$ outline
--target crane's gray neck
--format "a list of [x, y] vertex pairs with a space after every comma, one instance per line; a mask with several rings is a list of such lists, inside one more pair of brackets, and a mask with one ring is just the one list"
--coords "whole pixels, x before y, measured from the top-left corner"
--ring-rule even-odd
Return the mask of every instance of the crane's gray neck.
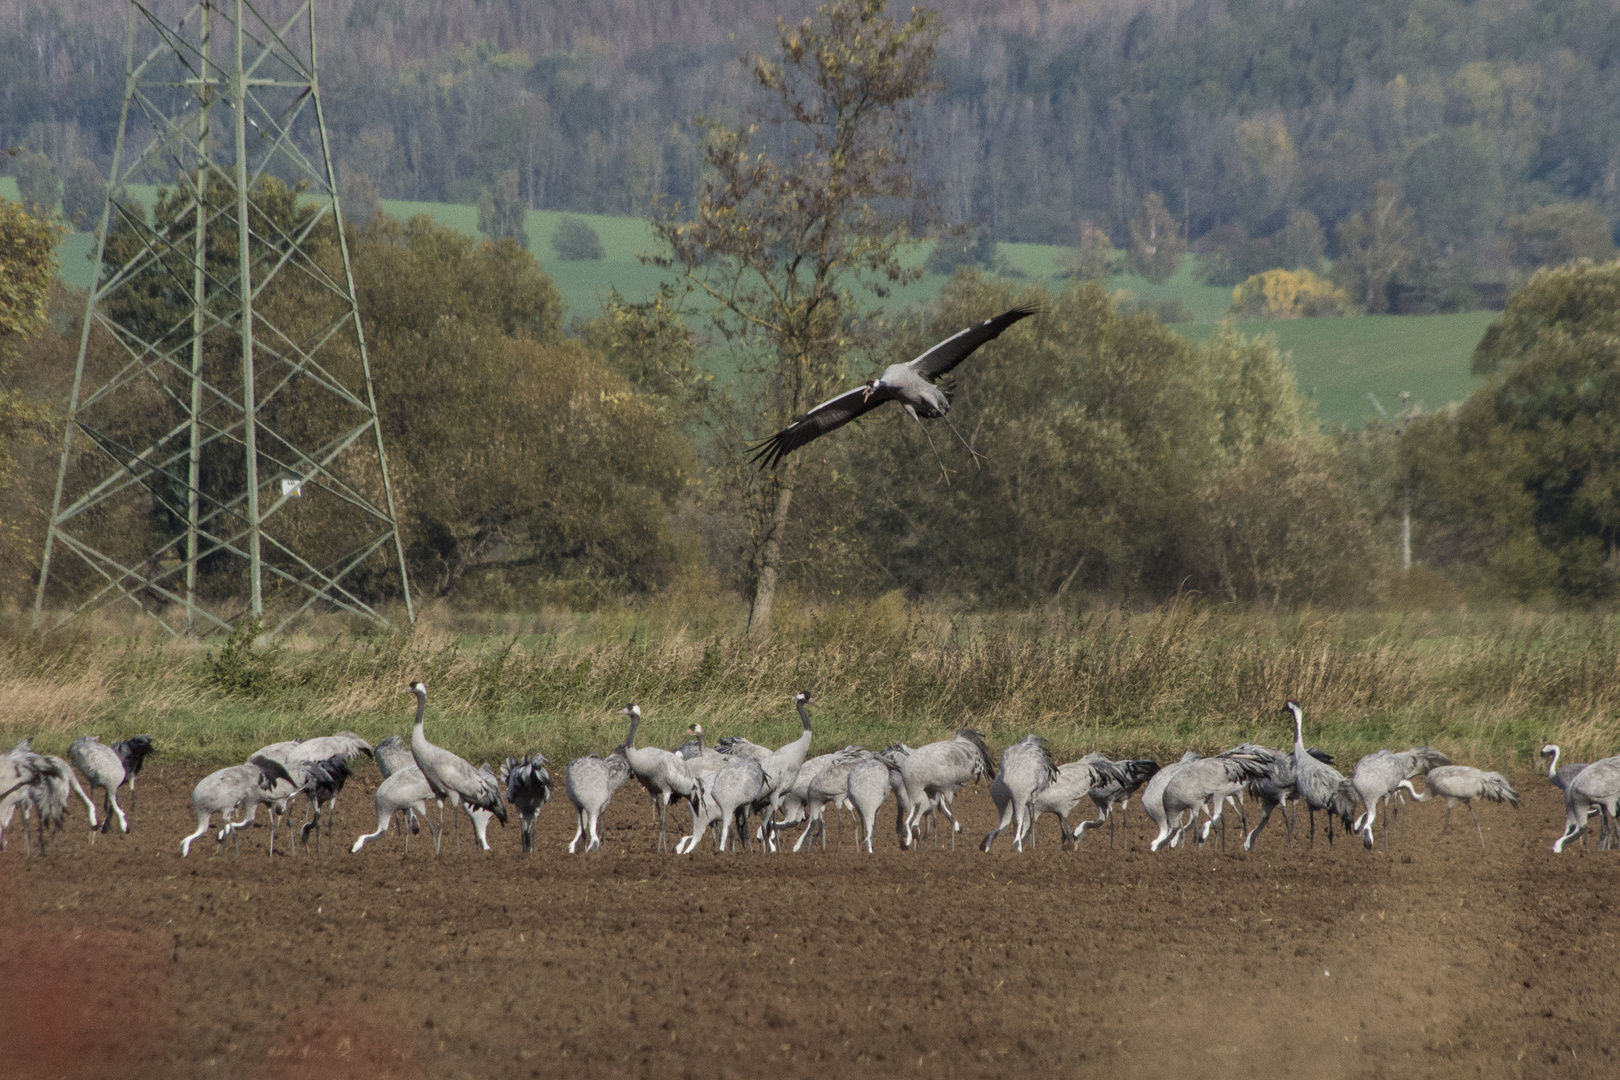
[[636, 749], [635, 740], [641, 717], [635, 713], [631, 713], [629, 727], [624, 745], [630, 749]]
[[417, 706], [414, 724], [417, 727], [422, 727], [424, 723], [426, 695], [422, 693], [416, 693], [417, 702]]
[[1560, 755], [1560, 749], [1557, 745], [1553, 745], [1551, 759], [1549, 766], [1548, 773], [1549, 778], [1555, 778], [1557, 775], [1557, 766]]
[[805, 703], [801, 700], [796, 702], [797, 707], [802, 723], [802, 730], [805, 732], [811, 732], [811, 718]]
[[1290, 709], [1293, 718], [1296, 735], [1294, 752], [1297, 758], [1303, 758], [1306, 754], [1302, 733], [1302, 713], [1296, 706]]

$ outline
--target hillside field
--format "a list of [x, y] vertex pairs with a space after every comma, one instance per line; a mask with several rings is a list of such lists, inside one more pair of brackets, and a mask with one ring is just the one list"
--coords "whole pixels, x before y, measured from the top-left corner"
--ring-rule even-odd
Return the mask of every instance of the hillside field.
[[[1430, 316], [1376, 316], [1284, 322], [1244, 321], [1238, 327], [1247, 334], [1269, 334], [1292, 356], [1301, 390], [1316, 404], [1318, 420], [1357, 428], [1376, 413], [1367, 393], [1374, 393], [1387, 410], [1395, 411], [1399, 392], [1407, 390], [1428, 411], [1465, 398], [1478, 382], [1470, 373], [1470, 353], [1495, 313], [1471, 312]], [[645, 298], [659, 284], [660, 272], [637, 258], [653, 249], [655, 241], [645, 221], [627, 217], [530, 210], [525, 220], [531, 248], [563, 293], [569, 319], [592, 317], [614, 287], [631, 300]], [[1231, 289], [1196, 282], [1189, 262], [1169, 282], [1155, 284], [1131, 275], [1117, 275], [1106, 283], [1111, 290], [1126, 289], [1142, 301], [1180, 300], [1194, 320], [1174, 327], [1195, 342], [1206, 337], [1230, 305]], [[1019, 282], [1061, 288], [1060, 246], [1003, 243], [999, 248], [1002, 275]], [[592, 261], [562, 261], [551, 247], [550, 238], [559, 221], [568, 215], [585, 220], [600, 237], [606, 257]], [[385, 212], [402, 218], [424, 213], [443, 225], [475, 235], [478, 214], [474, 206], [384, 199]], [[76, 288], [87, 288], [92, 277], [93, 235], [73, 232], [60, 247], [63, 280]], [[895, 291], [889, 303], [901, 307], [932, 300], [948, 278], [928, 274], [918, 282]], [[0, 196], [18, 197], [14, 178], [0, 178]]]

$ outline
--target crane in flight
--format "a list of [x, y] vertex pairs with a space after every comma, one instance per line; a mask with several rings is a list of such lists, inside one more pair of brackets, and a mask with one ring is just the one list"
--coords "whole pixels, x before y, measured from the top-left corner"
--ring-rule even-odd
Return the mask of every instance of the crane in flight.
[[[905, 412], [920, 424], [923, 419], [943, 419], [976, 459], [978, 455], [946, 418], [951, 404], [946, 391], [935, 384], [976, 350], [1019, 321], [1039, 312], [1035, 307], [1024, 304], [963, 330], [939, 343], [909, 362], [890, 365], [881, 375], [816, 406], [777, 433], [749, 447], [753, 460], [763, 468], [775, 468], [789, 453], [830, 432], [849, 423], [888, 401], [899, 401]], [[925, 426], [923, 431], [938, 461], [939, 455]]]

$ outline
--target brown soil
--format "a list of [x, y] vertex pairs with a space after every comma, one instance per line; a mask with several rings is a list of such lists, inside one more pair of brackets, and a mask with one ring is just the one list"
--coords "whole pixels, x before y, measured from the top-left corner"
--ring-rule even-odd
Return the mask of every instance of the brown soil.
[[[887, 820], [873, 858], [845, 846], [828, 854], [655, 856], [647, 799], [631, 785], [612, 804], [604, 854], [566, 856], [573, 815], [562, 797], [542, 814], [538, 854], [521, 856], [516, 828], [493, 828], [494, 855], [448, 851], [436, 859], [425, 831], [405, 855], [392, 835], [356, 857], [341, 849], [268, 858], [263, 828], [251, 831], [240, 854], [215, 855], [211, 841], [182, 861], [176, 845], [191, 828], [189, 790], [201, 770], [166, 768], [143, 776], [133, 835], [86, 839], [82, 806], [46, 859], [24, 857], [18, 833], [0, 864], [0, 1077], [524, 1077], [1074, 1076], [1169, 1077], [1606, 1077], [1620, 1074], [1614, 911], [1617, 856], [1589, 849], [1553, 856], [1563, 808], [1543, 778], [1517, 776], [1525, 807], [1482, 806], [1488, 848], [1483, 853], [1463, 809], [1438, 843], [1442, 806], [1410, 807], [1391, 856], [1350, 843], [1287, 846], [1277, 818], [1254, 856], [1229, 847], [1147, 854], [1139, 806], [1127, 851], [1092, 833], [1076, 853], [1059, 852], [1049, 818], [1032, 853], [976, 851], [991, 814], [983, 787], [963, 793], [964, 844], [900, 853]], [[370, 782], [356, 781], [344, 796], [342, 837], [370, 828]]]

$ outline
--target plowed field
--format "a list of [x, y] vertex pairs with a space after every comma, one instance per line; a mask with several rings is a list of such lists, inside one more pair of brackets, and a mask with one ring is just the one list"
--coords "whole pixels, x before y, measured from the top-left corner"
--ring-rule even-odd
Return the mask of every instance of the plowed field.
[[1149, 855], [1140, 807], [1133, 808], [1130, 847], [1110, 850], [1105, 830], [1065, 853], [1048, 818], [1031, 853], [975, 850], [992, 816], [983, 786], [958, 798], [967, 831], [957, 849], [897, 850], [887, 809], [877, 855], [856, 854], [850, 830], [828, 855], [656, 855], [649, 803], [632, 782], [611, 805], [603, 854], [566, 856], [573, 815], [562, 797], [542, 814], [537, 854], [521, 856], [516, 828], [493, 828], [494, 855], [448, 849], [436, 859], [425, 831], [405, 853], [393, 835], [352, 856], [346, 842], [372, 826], [370, 765], [343, 795], [340, 847], [267, 857], [264, 828], [248, 832], [240, 856], [206, 843], [183, 861], [176, 845], [193, 828], [188, 793], [202, 770], [156, 767], [143, 774], [132, 835], [86, 838], [82, 804], [46, 858], [25, 857], [19, 832], [0, 858], [0, 1077], [768, 1077], [1519, 1077], [1620, 1076], [1620, 953], [1613, 938], [1620, 856], [1588, 849], [1553, 856], [1563, 808], [1544, 778], [1517, 774], [1524, 808], [1483, 805], [1484, 852], [1462, 807], [1439, 842], [1442, 805], [1410, 806], [1393, 836], [1393, 856], [1346, 842], [1289, 845], [1276, 818], [1255, 855], [1217, 846]]

